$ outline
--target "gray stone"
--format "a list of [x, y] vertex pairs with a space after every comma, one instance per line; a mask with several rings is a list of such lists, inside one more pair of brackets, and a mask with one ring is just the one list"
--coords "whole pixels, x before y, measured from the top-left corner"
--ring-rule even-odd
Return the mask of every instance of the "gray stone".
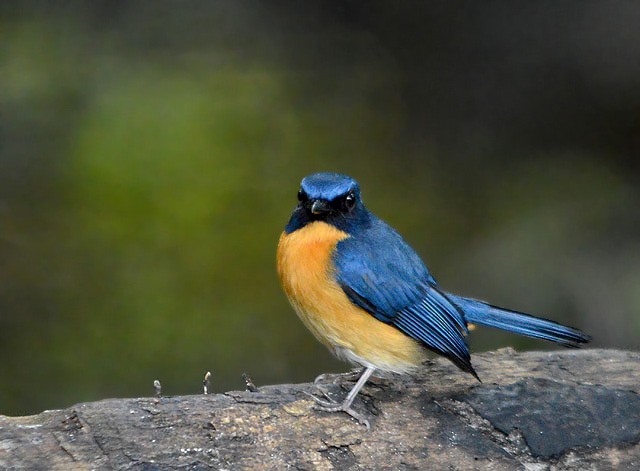
[[[316, 411], [307, 394], [317, 390], [313, 384], [259, 386], [257, 392], [236, 391], [223, 394], [152, 398], [110, 399], [24, 417], [0, 417], [0, 469], [125, 469], [148, 470], [177, 469], [379, 469], [400, 470], [445, 469], [533, 470], [640, 469], [640, 354], [608, 350], [517, 353], [509, 349], [475, 355], [473, 359], [483, 383], [459, 371], [443, 358], [428, 362], [416, 377], [395, 377], [370, 381], [353, 405], [371, 420], [370, 431], [345, 414]], [[329, 395], [340, 400], [352, 384], [339, 379], [322, 385]]]

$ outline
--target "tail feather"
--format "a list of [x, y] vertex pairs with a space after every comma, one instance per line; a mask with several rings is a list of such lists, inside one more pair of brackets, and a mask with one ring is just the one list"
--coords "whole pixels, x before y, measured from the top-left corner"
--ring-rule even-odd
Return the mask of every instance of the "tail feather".
[[481, 301], [448, 294], [449, 299], [459, 307], [464, 314], [465, 318], [469, 323], [496, 328], [535, 338], [551, 341], [569, 347], [577, 348], [582, 344], [589, 342], [592, 338], [576, 329], [562, 325], [556, 322], [527, 314], [494, 306]]

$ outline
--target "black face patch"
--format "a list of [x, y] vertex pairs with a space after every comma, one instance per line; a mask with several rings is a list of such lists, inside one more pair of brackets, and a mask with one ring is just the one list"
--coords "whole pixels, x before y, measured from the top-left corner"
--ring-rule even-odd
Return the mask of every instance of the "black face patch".
[[290, 233], [314, 221], [324, 221], [346, 232], [354, 227], [354, 221], [367, 219], [368, 212], [362, 204], [358, 182], [345, 175], [330, 173], [317, 173], [304, 178], [297, 193], [298, 204], [294, 210], [284, 232]]
[[291, 216], [289, 222], [285, 228], [285, 233], [290, 233], [307, 225], [308, 223], [316, 221], [323, 221], [345, 232], [350, 233], [356, 228], [356, 222], [362, 223], [368, 220], [369, 214], [359, 198], [358, 194], [352, 190], [329, 201], [322, 199], [315, 199], [311, 197], [302, 189], [299, 194], [299, 201]]

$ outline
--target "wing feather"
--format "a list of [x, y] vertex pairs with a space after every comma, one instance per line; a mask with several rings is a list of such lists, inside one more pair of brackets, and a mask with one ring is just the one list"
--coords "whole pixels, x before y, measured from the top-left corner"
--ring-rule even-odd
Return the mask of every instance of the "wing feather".
[[469, 350], [464, 338], [468, 332], [466, 322], [462, 313], [437, 287], [436, 283], [419, 257], [400, 235], [379, 219], [366, 232], [353, 235], [338, 244], [334, 257], [337, 281], [351, 301], [381, 321], [394, 326], [409, 336], [419, 341], [432, 350], [447, 357], [463, 370], [477, 376], [470, 362]]

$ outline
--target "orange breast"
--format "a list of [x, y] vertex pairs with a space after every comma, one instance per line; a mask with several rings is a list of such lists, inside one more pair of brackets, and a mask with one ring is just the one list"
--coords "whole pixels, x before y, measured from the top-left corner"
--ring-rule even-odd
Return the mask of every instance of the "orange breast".
[[366, 366], [372, 366], [387, 371], [406, 372], [419, 365], [425, 355], [425, 351], [418, 343], [395, 328], [380, 321], [351, 302], [335, 280], [332, 255], [337, 243], [350, 236], [334, 227], [319, 220], [289, 234], [283, 233], [280, 238], [277, 255], [278, 272], [285, 292], [298, 315], [310, 331], [338, 357]]

